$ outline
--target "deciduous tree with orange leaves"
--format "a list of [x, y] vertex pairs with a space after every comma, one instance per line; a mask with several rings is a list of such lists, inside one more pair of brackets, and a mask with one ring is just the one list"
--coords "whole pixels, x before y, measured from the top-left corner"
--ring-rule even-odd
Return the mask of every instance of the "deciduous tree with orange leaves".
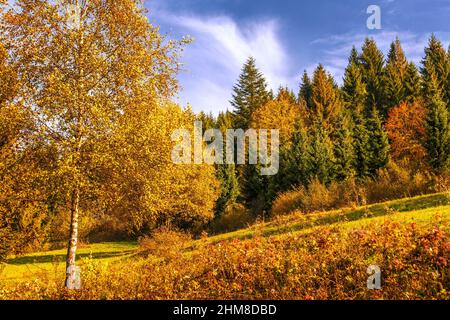
[[391, 145], [391, 154], [393, 159], [397, 161], [405, 160], [414, 163], [422, 163], [426, 155], [426, 151], [423, 144], [426, 134], [425, 124], [426, 114], [426, 109], [422, 100], [418, 100], [417, 102], [411, 103], [404, 102], [390, 111], [388, 117], [387, 122], [385, 126], [388, 134]]

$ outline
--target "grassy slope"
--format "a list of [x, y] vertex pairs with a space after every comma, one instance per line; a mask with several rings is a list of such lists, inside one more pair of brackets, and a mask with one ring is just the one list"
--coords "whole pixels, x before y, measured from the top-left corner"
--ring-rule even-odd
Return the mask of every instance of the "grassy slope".
[[[44, 273], [48, 275], [59, 273], [64, 273], [65, 267], [65, 262], [66, 250], [55, 250], [53, 251], [41, 252], [28, 255], [21, 257], [14, 257], [9, 260], [1, 275], [0, 279], [6, 281], [29, 280]], [[78, 258], [82, 263], [84, 259], [91, 258], [107, 262], [119, 260], [132, 255], [137, 248], [137, 244], [130, 242], [123, 242], [119, 243], [101, 243], [89, 245], [83, 245], [78, 248]]]
[[[271, 222], [258, 224], [249, 228], [192, 242], [192, 249], [208, 243], [216, 243], [236, 239], [250, 239], [255, 236], [273, 236], [282, 237], [287, 234], [309, 232], [317, 227], [327, 225], [336, 225], [343, 228], [357, 228], [367, 224], [381, 222], [388, 219], [406, 223], [415, 222], [419, 224], [431, 222], [438, 213], [443, 220], [450, 221], [450, 195], [442, 193], [438, 194], [393, 201], [352, 209], [345, 209], [313, 214], [307, 216], [297, 213], [277, 219]], [[37, 276], [42, 275], [50, 276], [57, 273], [61, 274], [64, 270], [65, 250], [53, 251], [38, 253], [16, 258], [11, 258], [8, 262], [0, 276], [0, 281], [15, 281], [30, 280]], [[82, 265], [84, 259], [89, 258], [106, 262], [111, 262], [132, 257], [137, 248], [137, 243], [104, 243], [82, 246], [77, 253]]]
[[436, 194], [392, 201], [351, 209], [350, 208], [312, 214], [308, 215], [304, 215], [299, 212], [270, 222], [256, 225], [246, 229], [213, 237], [203, 240], [207, 242], [218, 242], [226, 240], [232, 240], [237, 238], [242, 240], [251, 238], [255, 236], [273, 236], [282, 235], [287, 233], [311, 231], [314, 227], [337, 224], [343, 227], [354, 227], [388, 218], [392, 220], [410, 222], [416, 221], [418, 223], [427, 222], [438, 213], [442, 214], [443, 219], [450, 220], [450, 195], [447, 193]]

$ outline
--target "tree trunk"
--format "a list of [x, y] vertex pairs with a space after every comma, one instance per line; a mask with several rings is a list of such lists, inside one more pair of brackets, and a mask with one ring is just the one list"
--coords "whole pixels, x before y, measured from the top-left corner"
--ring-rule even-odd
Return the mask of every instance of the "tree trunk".
[[[70, 208], [71, 214], [70, 240], [68, 246], [66, 265], [66, 288], [71, 290], [76, 289], [80, 289], [81, 285], [79, 268], [76, 267], [76, 254], [78, 239], [78, 223], [79, 217], [80, 187], [79, 170], [81, 166], [82, 152], [82, 142], [84, 130], [83, 124], [84, 116], [83, 98], [85, 93], [84, 90], [84, 79], [83, 56], [84, 40], [83, 31], [79, 24], [74, 26], [79, 32], [79, 43], [77, 60], [78, 72], [77, 104], [76, 108], [78, 112], [76, 122], [77, 129], [76, 130], [74, 152], [72, 155], [73, 164], [76, 169], [76, 173], [74, 175], [74, 187], [71, 198], [71, 204]], [[76, 7], [80, 8], [80, 1], [76, 0]], [[81, 9], [79, 9], [78, 14], [80, 15]]]
[[78, 239], [78, 229], [79, 207], [80, 193], [79, 186], [76, 186], [74, 191], [72, 192], [71, 207], [71, 216], [70, 239], [68, 244], [68, 248], [66, 264], [66, 278], [65, 285], [67, 289], [79, 289], [80, 287], [79, 271], [76, 266], [76, 254]]

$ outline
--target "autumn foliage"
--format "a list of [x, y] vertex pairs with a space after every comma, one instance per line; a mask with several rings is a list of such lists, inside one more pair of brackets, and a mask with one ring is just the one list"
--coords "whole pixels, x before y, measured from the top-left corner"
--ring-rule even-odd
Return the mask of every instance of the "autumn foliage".
[[[0, 285], [0, 299], [158, 299], [282, 299], [305, 300], [340, 299], [350, 300], [359, 299], [449, 299], [450, 279], [450, 249], [448, 224], [440, 222], [438, 216], [435, 221], [425, 226], [400, 224], [388, 221], [350, 230], [338, 227], [321, 227], [305, 234], [291, 234], [281, 237], [256, 237], [251, 240], [240, 240], [224, 241], [218, 244], [209, 244], [192, 251], [185, 244], [185, 236], [170, 233], [143, 243], [143, 248], [155, 255], [151, 257], [107, 265], [89, 259], [83, 268], [85, 287], [79, 292], [69, 292], [62, 289], [60, 281], [43, 278], [13, 286]], [[382, 290], [367, 290], [367, 269], [368, 265], [378, 265], [383, 270]], [[157, 243], [163, 239], [172, 246], [157, 247]]]
[[[355, 206], [448, 190], [450, 161], [450, 55], [436, 37], [432, 35], [420, 70], [406, 58], [398, 38], [386, 58], [373, 39], [365, 39], [361, 54], [353, 47], [341, 87], [321, 63], [310, 77], [305, 70], [298, 96], [284, 87], [275, 96], [253, 57], [248, 59], [233, 90], [230, 111], [217, 116], [196, 113], [173, 102], [180, 88], [177, 78], [182, 69], [181, 54], [190, 39], [170, 40], [150, 21], [143, 1], [133, 0], [21, 0], [0, 2], [0, 262], [7, 261], [10, 256], [42, 249], [47, 242], [55, 246], [68, 245], [66, 271], [76, 266], [76, 246], [84, 241], [140, 240], [140, 249], [132, 259], [104, 265], [91, 259], [83, 264], [83, 290], [76, 292], [63, 289], [63, 274], [16, 285], [0, 283], [0, 299], [412, 299], [450, 299], [450, 225], [437, 221], [425, 226], [399, 224], [388, 221], [356, 228], [322, 227], [278, 237], [259, 237], [256, 223], [252, 239], [213, 243], [193, 242], [192, 237], [238, 229], [257, 220], [276, 219], [294, 212], [306, 220], [316, 211]], [[210, 164], [178, 165], [172, 161], [172, 133], [179, 128], [194, 132], [194, 121], [204, 120], [204, 128], [237, 129], [276, 129], [280, 130], [279, 170], [276, 176], [262, 176], [259, 165]], [[365, 286], [367, 265], [378, 264], [384, 269], [384, 290], [370, 292]], [[67, 279], [74, 277], [74, 272], [67, 271]]]
[[404, 102], [390, 111], [385, 127], [389, 137], [391, 146], [391, 155], [396, 161], [406, 160], [410, 162], [422, 162], [426, 156], [426, 151], [423, 145], [426, 135], [425, 123], [426, 115], [426, 110], [423, 101], [417, 101], [413, 103]]
[[[195, 118], [191, 111], [183, 109], [169, 101], [178, 91], [177, 74], [180, 68], [178, 57], [187, 40], [173, 41], [162, 36], [157, 28], [149, 23], [142, 3], [133, 0], [115, 1], [107, 0], [46, 2], [48, 1], [15, 1], [15, 8], [8, 7], [1, 13], [0, 82], [0, 217], [1, 252], [18, 254], [25, 249], [31, 249], [45, 241], [67, 241], [70, 233], [70, 265], [75, 264], [75, 251], [78, 238], [86, 238], [97, 230], [108, 231], [110, 236], [134, 236], [148, 232], [164, 223], [172, 223], [182, 228], [193, 229], [203, 226], [211, 220], [218, 193], [218, 185], [213, 166], [175, 166], [171, 160], [171, 151], [174, 144], [170, 138], [173, 131], [180, 128], [191, 128]], [[76, 17], [71, 16], [75, 9]]]

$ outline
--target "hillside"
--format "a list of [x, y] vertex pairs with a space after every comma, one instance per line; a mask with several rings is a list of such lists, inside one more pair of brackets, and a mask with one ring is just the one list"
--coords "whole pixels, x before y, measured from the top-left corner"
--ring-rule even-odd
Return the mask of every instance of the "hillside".
[[285, 234], [296, 232], [310, 232], [314, 227], [338, 225], [342, 227], [355, 228], [373, 222], [379, 222], [385, 219], [389, 219], [393, 221], [424, 223], [429, 221], [435, 214], [440, 213], [445, 221], [450, 219], [450, 197], [448, 193], [440, 193], [436, 194], [385, 202], [357, 208], [350, 208], [305, 215], [300, 212], [294, 212], [290, 215], [279, 217], [273, 221], [255, 225], [249, 228], [209, 238], [204, 242], [212, 243], [225, 240], [242, 239], [240, 240], [251, 238], [256, 235], [261, 236], [281, 236]]
[[[363, 230], [378, 235], [388, 229], [387, 234], [382, 235], [385, 250], [392, 234], [400, 234], [399, 243], [407, 236], [409, 226], [413, 223], [420, 228], [432, 227], [439, 219], [439, 224], [447, 233], [450, 229], [450, 199], [446, 193], [432, 195], [387, 202], [359, 208], [338, 210], [308, 215], [297, 213], [276, 219], [270, 222], [257, 224], [246, 229], [193, 241], [182, 241], [178, 239], [163, 238], [162, 242], [167, 242], [168, 246], [144, 248], [150, 255], [147, 259], [136, 243], [106, 243], [82, 245], [79, 250], [78, 260], [86, 278], [92, 278], [91, 272], [98, 273], [99, 269], [104, 270], [117, 268], [127, 270], [152, 266], [161, 272], [172, 263], [180, 263], [180, 260], [199, 259], [211, 259], [216, 254], [242, 259], [250, 258], [252, 248], [261, 246], [258, 257], [270, 260], [274, 250], [272, 246], [281, 244], [295, 247], [296, 249], [284, 249], [283, 256], [288, 257], [302, 249], [303, 245], [311, 243], [322, 243], [324, 235], [328, 234], [346, 239], [342, 241], [343, 248], [337, 250], [340, 253], [359, 246], [352, 232]], [[47, 251], [9, 259], [1, 275], [1, 283], [7, 288], [17, 288], [35, 286], [41, 287], [40, 281], [51, 281], [57, 289], [64, 273], [65, 250]], [[233, 266], [224, 264], [229, 272], [247, 262], [230, 260]], [[329, 252], [315, 252], [315, 259], [328, 259]], [[180, 256], [174, 246], [168, 244], [172, 241], [180, 242]], [[272, 263], [267, 262], [267, 265], [259, 265], [262, 268], [273, 268]], [[350, 236], [349, 249], [344, 246]], [[258, 261], [253, 257], [253, 264], [258, 267]], [[249, 297], [233, 294], [233, 298]], [[353, 261], [352, 269], [359, 265]], [[395, 256], [397, 248], [391, 247]], [[217, 293], [218, 297], [222, 297], [224, 293]], [[375, 259], [376, 253], [369, 259]], [[3, 298], [10, 298], [7, 293]], [[365, 270], [361, 270], [363, 278]], [[227, 278], [235, 278], [228, 274]], [[268, 297], [266, 293], [260, 297]], [[180, 268], [181, 273], [187, 272]], [[166, 274], [160, 274], [164, 279]], [[99, 297], [94, 294], [91, 298]]]

